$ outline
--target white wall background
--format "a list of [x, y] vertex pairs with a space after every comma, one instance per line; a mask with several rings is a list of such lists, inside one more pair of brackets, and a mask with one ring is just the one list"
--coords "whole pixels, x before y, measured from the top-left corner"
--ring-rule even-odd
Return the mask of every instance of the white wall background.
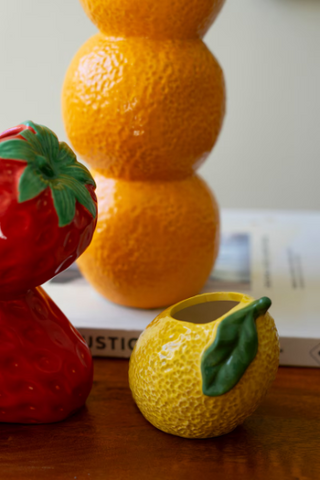
[[[221, 14], [211, 29], [205, 40], [220, 62], [225, 72], [228, 94], [228, 111], [222, 133], [215, 149], [200, 171], [214, 190], [222, 207], [313, 209], [320, 209], [320, 0], [228, 0]], [[84, 14], [78, 0], [0, 0], [0, 131], [28, 119], [45, 124], [54, 129], [60, 138], [66, 140], [60, 112], [60, 93], [65, 72], [74, 53], [96, 30]]]

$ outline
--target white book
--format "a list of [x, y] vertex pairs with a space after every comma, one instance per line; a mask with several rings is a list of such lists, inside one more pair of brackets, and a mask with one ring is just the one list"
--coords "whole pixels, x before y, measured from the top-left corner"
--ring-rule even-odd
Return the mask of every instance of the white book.
[[[281, 349], [280, 364], [285, 365], [320, 367], [320, 213], [309, 212], [236, 210], [222, 210], [222, 241], [218, 259], [203, 292], [218, 291], [233, 291], [246, 293], [257, 299], [263, 296], [271, 297], [273, 303], [270, 312], [274, 318], [279, 332]], [[122, 307], [109, 302], [97, 293], [80, 274], [75, 265], [48, 282], [43, 287], [86, 340], [94, 356], [129, 357], [138, 336], [151, 321], [163, 310], [144, 310]]]

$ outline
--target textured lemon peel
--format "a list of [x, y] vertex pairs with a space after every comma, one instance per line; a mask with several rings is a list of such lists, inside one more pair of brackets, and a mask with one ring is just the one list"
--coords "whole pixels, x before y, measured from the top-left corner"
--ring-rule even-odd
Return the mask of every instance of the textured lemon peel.
[[[279, 357], [279, 340], [273, 319], [268, 313], [256, 320], [259, 344], [258, 353], [236, 386], [221, 397], [210, 397], [203, 395], [200, 365], [202, 353], [212, 341], [217, 327], [226, 315], [208, 324], [197, 325], [173, 319], [167, 315], [165, 310], [140, 337], [130, 359], [129, 379], [133, 397], [144, 416], [156, 427], [168, 433], [190, 438], [205, 438], [224, 434], [232, 430], [254, 411], [267, 391], [277, 372]], [[179, 348], [175, 349], [171, 359], [160, 359], [158, 354], [162, 349], [163, 345], [177, 338], [182, 331], [182, 327], [187, 325], [191, 331], [188, 341], [182, 342]], [[248, 302], [246, 301], [229, 311], [234, 311], [244, 307]], [[252, 301], [249, 296], [245, 298]]]

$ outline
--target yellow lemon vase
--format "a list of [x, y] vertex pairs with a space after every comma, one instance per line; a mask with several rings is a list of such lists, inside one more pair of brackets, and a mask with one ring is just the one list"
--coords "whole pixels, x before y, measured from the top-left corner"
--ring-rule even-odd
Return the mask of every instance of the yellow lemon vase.
[[223, 72], [219, 64], [202, 40], [224, 4], [224, 0], [80, 0], [86, 13], [100, 30], [82, 46], [71, 62], [65, 78], [62, 95], [62, 111], [67, 134], [75, 150], [92, 167], [97, 186], [99, 217], [93, 241], [78, 263], [82, 273], [101, 294], [116, 303], [132, 307], [151, 308], [166, 306], [198, 293], [206, 282], [218, 253], [219, 241], [219, 210], [214, 196], [206, 184], [196, 173], [215, 145], [221, 129], [225, 112], [225, 85]]
[[222, 435], [231, 431], [244, 421], [258, 406], [274, 379], [278, 368], [279, 360], [279, 338], [274, 321], [268, 312], [271, 302], [267, 296], [257, 300], [239, 293], [210, 293], [196, 296], [172, 306], [156, 317], [141, 335], [135, 347], [130, 360], [129, 375], [130, 386], [135, 402], [146, 419], [156, 427], [165, 432], [187, 438], [206, 438]]

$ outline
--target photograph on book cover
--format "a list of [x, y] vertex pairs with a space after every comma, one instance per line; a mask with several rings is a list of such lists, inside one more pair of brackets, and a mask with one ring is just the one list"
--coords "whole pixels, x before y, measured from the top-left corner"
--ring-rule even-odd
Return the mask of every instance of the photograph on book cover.
[[251, 281], [250, 245], [250, 234], [241, 232], [242, 233], [222, 233], [219, 254], [214, 269], [209, 278], [206, 285], [206, 290], [209, 289], [216, 291], [220, 289], [224, 291], [237, 291], [241, 292], [246, 291], [250, 291]]

